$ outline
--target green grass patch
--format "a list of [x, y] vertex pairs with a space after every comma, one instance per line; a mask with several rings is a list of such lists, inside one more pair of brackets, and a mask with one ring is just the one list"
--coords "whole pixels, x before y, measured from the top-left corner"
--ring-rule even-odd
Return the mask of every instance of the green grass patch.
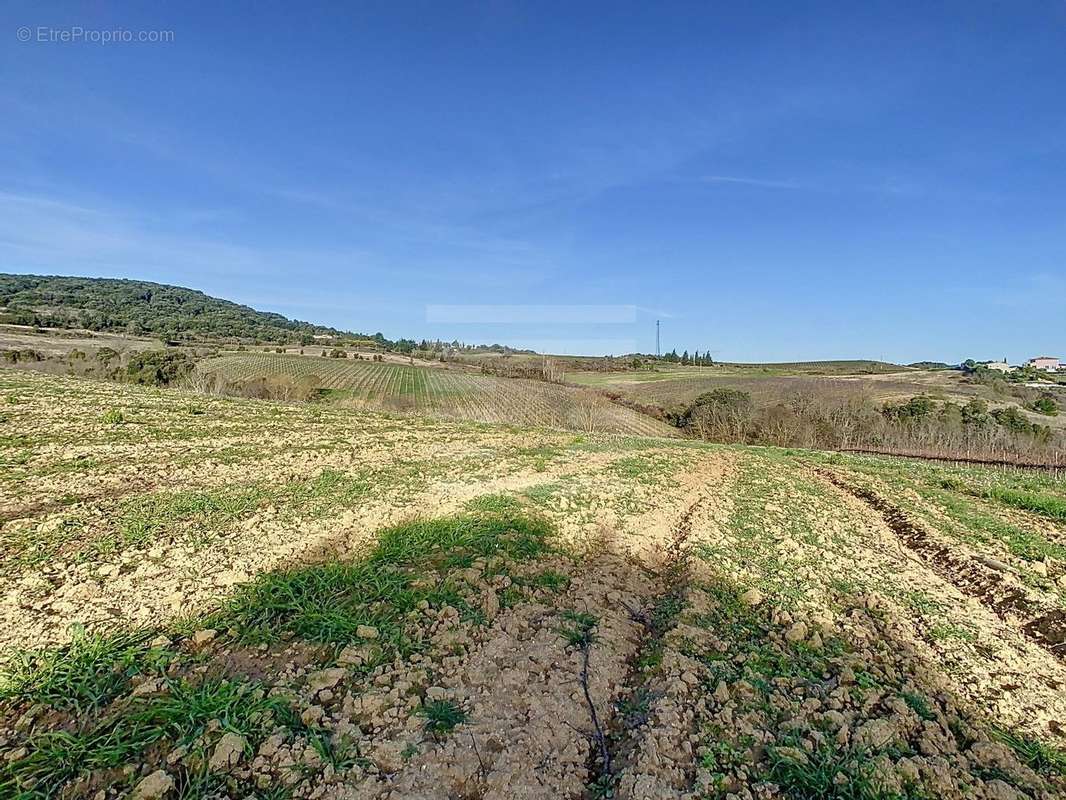
[[260, 483], [224, 487], [219, 489], [148, 493], [124, 499], [119, 505], [114, 533], [96, 538], [87, 549], [88, 553], [102, 554], [149, 542], [164, 534], [190, 533], [203, 535], [223, 528], [249, 516], [267, 505], [275, 505], [285, 514], [318, 517], [338, 509], [354, 506], [372, 492], [375, 484], [371, 476], [326, 469], [314, 477], [276, 486]]
[[931, 721], [936, 719], [936, 715], [932, 710], [927, 700], [923, 695], [910, 691], [902, 691], [901, 696], [909, 707], [922, 719], [926, 721]]
[[[900, 459], [847, 456], [842, 462], [855, 473], [879, 479], [882, 485], [872, 487], [879, 491], [889, 490], [894, 502], [924, 520], [927, 524], [960, 541], [1003, 546], [1013, 555], [1026, 561], [1036, 561], [1048, 558], [1066, 560], [1066, 547], [1051, 540], [1034, 527], [1022, 527], [998, 513], [993, 503], [1014, 507], [1056, 520], [1065, 518], [1056, 515], [1066, 512], [1066, 483], [1061, 478], [1031, 472], [1009, 471], [980, 467], [950, 467]], [[915, 493], [922, 499], [916, 502]]]
[[564, 451], [561, 447], [548, 444], [538, 446], [518, 448], [515, 452], [517, 456], [527, 459], [531, 459], [536, 463], [544, 464], [553, 461], [563, 455]]
[[[792, 607], [807, 597], [812, 588], [809, 581], [799, 577], [800, 560], [784, 556], [775, 540], [782, 534], [820, 549], [844, 549], [851, 546], [850, 542], [831, 539], [824, 532], [824, 520], [809, 509], [824, 493], [822, 487], [793, 474], [783, 478], [766, 469], [765, 454], [760, 452], [758, 456], [750, 455], [744, 458], [732, 492], [733, 508], [725, 527], [732, 540], [720, 542], [702, 541], [696, 545], [696, 554], [714, 565], [726, 563], [750, 570], [756, 574], [755, 582], [761, 590], [781, 605]], [[766, 532], [772, 527], [778, 535], [770, 536]]]
[[929, 638], [934, 641], [944, 641], [955, 640], [965, 642], [973, 642], [977, 640], [977, 635], [974, 629], [967, 626], [948, 622], [932, 625], [928, 631]]
[[[989, 513], [967, 498], [942, 490], [924, 490], [922, 494], [942, 508], [952, 521], [960, 525], [962, 538], [976, 538], [981, 541], [1002, 543], [1011, 554], [1027, 561], [1038, 561], [1047, 558], [1066, 559], [1066, 547], [1051, 541], [1037, 531], [1019, 527]], [[934, 519], [934, 524], [944, 525]]]
[[553, 570], [545, 570], [532, 577], [529, 581], [530, 585], [540, 588], [544, 588], [554, 592], [558, 592], [566, 589], [570, 584], [570, 578], [560, 573]]
[[992, 732], [994, 737], [1012, 749], [1022, 762], [1037, 772], [1046, 775], [1066, 777], [1066, 751], [1053, 747], [1033, 738], [1014, 732], [999, 728], [995, 728]]
[[0, 677], [0, 701], [17, 700], [45, 704], [56, 709], [82, 712], [103, 706], [127, 690], [133, 677], [139, 674], [160, 673], [176, 654], [164, 648], [153, 648], [149, 642], [152, 632], [123, 633], [111, 636], [86, 633], [82, 627], [76, 627], [70, 644], [58, 649], [16, 652]]
[[487, 514], [512, 515], [519, 514], [524, 510], [520, 499], [512, 495], [495, 493], [482, 495], [472, 499], [464, 505], [467, 510], [473, 512]]
[[[813, 748], [791, 729], [790, 722], [805, 697], [818, 696], [826, 685], [833, 685], [847, 667], [855, 673], [849, 690], [856, 705], [861, 705], [870, 695], [894, 691], [923, 719], [937, 718], [932, 703], [913, 689], [904, 676], [860, 669], [854, 650], [841, 638], [827, 635], [818, 646], [806, 641], [790, 643], [780, 638], [780, 627], [773, 622], [773, 608], [768, 603], [752, 609], [740, 600], [741, 587], [724, 579], [700, 587], [714, 600], [707, 612], [694, 617], [691, 623], [712, 631], [719, 640], [729, 644], [727, 651], [693, 649], [685, 653], [702, 661], [710, 670], [709, 688], [723, 681], [730, 686], [746, 685], [751, 691], [732, 695], [740, 707], [733, 712], [755, 727], [775, 732], [764, 751], [733, 727], [712, 725], [702, 733], [703, 766], [710, 774], [710, 797], [725, 798], [736, 780], [778, 785], [780, 797], [811, 799], [862, 800], [917, 800], [928, 796], [921, 787], [908, 787], [902, 792], [889, 792], [878, 779], [874, 765], [879, 757], [896, 753], [891, 747], [869, 750], [836, 742], [828, 736]], [[785, 698], [794, 695], [793, 705]]]
[[540, 484], [527, 488], [523, 493], [526, 498], [535, 505], [542, 506], [549, 506], [557, 502], [559, 498], [564, 496], [565, 486], [558, 482]]
[[122, 545], [137, 545], [153, 539], [165, 530], [182, 523], [195, 523], [202, 528], [215, 528], [229, 523], [253, 512], [268, 500], [268, 493], [260, 487], [228, 487], [223, 489], [208, 491], [185, 491], [173, 493], [156, 493], [137, 496], [123, 501], [120, 505], [117, 523]]
[[[191, 682], [174, 676], [174, 659], [189, 657], [150, 644], [155, 630], [107, 637], [78, 633], [68, 647], [16, 656], [3, 679], [0, 700], [13, 703], [38, 703], [79, 714], [80, 728], [35, 733], [26, 740], [27, 755], [0, 765], [0, 796], [40, 798], [60, 796], [86, 776], [116, 770], [114, 781], [131, 781], [118, 772], [124, 765], [141, 762], [146, 751], [185, 745], [194, 750], [175, 770], [181, 797], [205, 797], [219, 790], [218, 777], [206, 773], [206, 758], [221, 732], [232, 731], [247, 737], [249, 749], [280, 725], [305, 736], [335, 770], [354, 761], [297, 719], [285, 697], [268, 696], [261, 685], [244, 681]], [[306, 641], [341, 645], [358, 638], [358, 625], [373, 625], [378, 631], [367, 670], [398, 655], [409, 655], [423, 646], [411, 626], [423, 600], [437, 608], [446, 603], [471, 614], [443, 567], [458, 557], [530, 560], [549, 551], [552, 528], [541, 519], [493, 514], [485, 516], [466, 515], [411, 523], [381, 531], [373, 548], [355, 563], [333, 563], [267, 574], [239, 589], [225, 608], [191, 623], [188, 627], [214, 627], [246, 641], [268, 641], [290, 634]], [[466, 718], [461, 709], [444, 701], [426, 705], [427, 729], [435, 735], [445, 733]], [[150, 674], [165, 681], [164, 692], [153, 696], [129, 696], [133, 676]]]
[[[97, 771], [113, 770], [129, 763], [138, 763], [149, 748], [163, 741], [172, 746], [193, 745], [207, 731], [209, 723], [219, 725], [219, 732], [232, 731], [248, 738], [250, 744], [265, 736], [278, 724], [298, 730], [303, 727], [283, 697], [267, 697], [265, 689], [257, 684], [237, 681], [217, 681], [195, 685], [183, 680], [168, 681], [166, 693], [158, 697], [133, 699], [121, 714], [106, 716], [79, 732], [53, 731], [32, 736], [28, 743], [28, 755], [0, 766], [0, 789], [22, 798], [50, 798], [60, 796], [68, 782]], [[206, 751], [201, 749], [199, 759], [183, 762], [185, 797], [203, 796], [211, 781], [206, 769]], [[201, 769], [193, 771], [187, 765], [199, 761]]]
[[809, 753], [795, 746], [768, 748], [769, 766], [768, 777], [771, 782], [778, 785], [784, 797], [817, 800], [926, 800], [930, 797], [923, 789], [915, 787], [902, 793], [887, 790], [877, 780], [873, 760], [863, 751], [852, 751], [826, 744]]
[[676, 470], [676, 464], [670, 459], [655, 455], [638, 455], [622, 458], [611, 462], [606, 469], [607, 473], [622, 479], [646, 485], [658, 485], [664, 483], [670, 479]]
[[437, 607], [447, 603], [462, 609], [463, 601], [451, 584], [422, 581], [428, 569], [458, 566], [457, 558], [471, 559], [500, 555], [516, 560], [534, 559], [548, 550], [551, 527], [541, 519], [516, 516], [491, 515], [487, 516], [462, 516], [409, 523], [383, 531], [367, 557], [355, 563], [334, 562], [317, 566], [270, 573], [238, 589], [235, 597], [213, 626], [234, 628], [247, 640], [270, 640], [285, 632], [314, 642], [345, 643], [354, 640], [360, 624], [378, 628], [380, 645], [385, 652], [409, 652], [415, 644], [405, 635], [404, 616], [414, 611], [423, 600]]
[[1009, 506], [1021, 509], [1057, 520], [1066, 521], [1066, 498], [1057, 496], [1001, 487], [993, 487], [984, 492], [984, 496]]

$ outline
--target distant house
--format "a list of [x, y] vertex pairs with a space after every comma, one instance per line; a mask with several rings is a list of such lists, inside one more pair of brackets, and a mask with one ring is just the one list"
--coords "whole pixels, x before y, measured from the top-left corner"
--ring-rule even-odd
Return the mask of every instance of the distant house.
[[1005, 373], [1012, 371], [1013, 368], [1005, 361], [990, 361], [988, 362], [981, 362], [980, 365], [990, 370], [993, 370]]
[[1028, 360], [1027, 366], [1044, 371], [1053, 372], [1061, 369], [1060, 359], [1056, 357], [1045, 356], [1041, 356]]

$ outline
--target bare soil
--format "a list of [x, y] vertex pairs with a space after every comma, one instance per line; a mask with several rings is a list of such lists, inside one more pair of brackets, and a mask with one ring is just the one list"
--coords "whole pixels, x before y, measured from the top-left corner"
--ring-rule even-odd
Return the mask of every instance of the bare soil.
[[[812, 453], [409, 418], [204, 396], [0, 371], [3, 406], [0, 636], [8, 678], [0, 704], [0, 795], [24, 797], [161, 798], [662, 798], [1026, 798], [1046, 800], [1064, 795], [1061, 753], [1066, 747], [1066, 661], [1062, 658], [1065, 561], [1054, 555], [1066, 536], [1061, 522], [1028, 510], [937, 505], [936, 495], [890, 480], [897, 463]], [[383, 567], [374, 581], [410, 580], [369, 613], [384, 619], [402, 606], [395, 648], [385, 623], [322, 639], [278, 625], [258, 639], [219, 613], [269, 579], [306, 569], [317, 580], [364, 565], [393, 527], [425, 519], [497, 519], [534, 519], [551, 530], [547, 546], [530, 554], [439, 552], [417, 566]], [[82, 629], [105, 638], [133, 632], [154, 649], [87, 667], [70, 656]], [[79, 675], [113, 688], [105, 697], [76, 708], [52, 688], [81, 686]], [[44, 647], [51, 667], [26, 681], [19, 651]], [[1024, 535], [1048, 554], [1019, 556], [1013, 537]], [[319, 609], [326, 618], [348, 601], [339, 594]], [[1053, 478], [1041, 478], [1040, 493], [1065, 492]], [[278, 583], [273, 601], [286, 602], [294, 584]], [[988, 481], [1007, 480], [996, 473], [964, 473]], [[404, 606], [413, 591], [429, 599]]]

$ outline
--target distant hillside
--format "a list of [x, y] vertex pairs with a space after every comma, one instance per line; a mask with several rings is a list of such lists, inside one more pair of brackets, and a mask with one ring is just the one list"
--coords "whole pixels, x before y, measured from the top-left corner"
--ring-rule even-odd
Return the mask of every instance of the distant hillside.
[[374, 338], [382, 345], [392, 344], [379, 334], [370, 337], [342, 332], [332, 328], [289, 319], [279, 314], [259, 311], [233, 302], [212, 297], [196, 290], [144, 281], [122, 279], [0, 274], [0, 322], [48, 327], [73, 328], [156, 336], [169, 339], [236, 339], [270, 341], [296, 341], [316, 335]]
[[722, 368], [782, 375], [843, 375], [878, 374], [905, 371], [907, 367], [887, 362], [874, 360], [853, 359], [849, 360], [832, 360], [797, 362], [738, 363], [718, 362], [718, 366]]
[[917, 369], [926, 370], [957, 370], [959, 365], [953, 365], [937, 361], [920, 361], [911, 363], [905, 366]]

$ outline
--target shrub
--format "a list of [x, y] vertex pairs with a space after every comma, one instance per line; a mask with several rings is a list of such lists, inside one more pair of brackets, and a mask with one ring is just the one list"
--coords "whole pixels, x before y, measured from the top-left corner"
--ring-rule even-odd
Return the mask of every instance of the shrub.
[[931, 416], [936, 408], [936, 402], [933, 398], [926, 396], [916, 396], [903, 403], [886, 404], [881, 412], [892, 421], [903, 423], [912, 423], [921, 421]]
[[963, 424], [976, 428], [981, 428], [986, 427], [991, 424], [992, 420], [988, 413], [988, 407], [986, 401], [976, 397], [971, 399], [962, 407], [961, 411]]
[[1009, 406], [1004, 408], [994, 410], [992, 413], [993, 418], [1002, 426], [1015, 433], [1030, 433], [1034, 426], [1017, 406]]
[[187, 376], [192, 370], [195, 363], [188, 353], [182, 350], [142, 351], [131, 356], [126, 368], [126, 377], [129, 382], [146, 385], [166, 386]]
[[752, 400], [750, 393], [740, 390], [724, 387], [712, 390], [697, 397], [694, 403], [695, 407], [710, 407], [730, 409], [743, 409], [751, 406]]
[[38, 362], [43, 361], [45, 357], [39, 351], [28, 348], [18, 350], [11, 349], [3, 351], [3, 356], [5, 360], [11, 363], [28, 362]]
[[689, 407], [668, 412], [667, 416], [675, 425], [703, 438], [721, 438], [734, 441], [744, 441], [748, 438], [752, 424], [753, 405], [750, 393], [727, 387], [721, 387], [700, 395]]
[[1048, 395], [1043, 395], [1031, 404], [1030, 408], [1039, 413], [1049, 416], [1056, 416], [1058, 413], [1058, 406], [1054, 398]]
[[113, 408], [104, 413], [102, 419], [105, 424], [112, 425], [117, 425], [125, 423], [125, 417], [121, 410]]

